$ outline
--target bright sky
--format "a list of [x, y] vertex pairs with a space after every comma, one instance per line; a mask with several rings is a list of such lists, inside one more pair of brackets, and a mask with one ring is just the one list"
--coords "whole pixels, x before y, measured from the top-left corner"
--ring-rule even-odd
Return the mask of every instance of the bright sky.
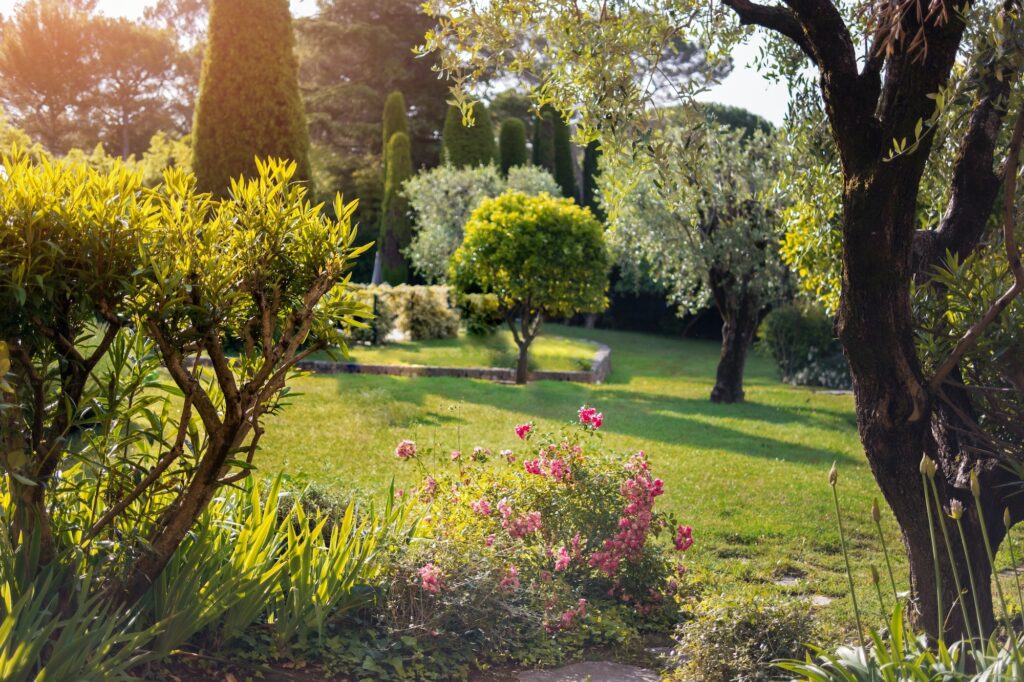
[[[724, 81], [701, 96], [701, 100], [718, 102], [747, 109], [777, 124], [781, 124], [788, 104], [788, 92], [783, 84], [769, 82], [753, 68], [752, 63], [757, 51], [757, 39], [749, 44], [739, 47], [734, 53], [734, 70]], [[142, 0], [100, 0], [99, 5], [102, 12], [114, 16], [138, 17], [149, 2]], [[315, 10], [315, 0], [290, 0], [293, 14], [297, 16], [311, 15]], [[19, 0], [0, 0], [0, 14], [9, 15]]]

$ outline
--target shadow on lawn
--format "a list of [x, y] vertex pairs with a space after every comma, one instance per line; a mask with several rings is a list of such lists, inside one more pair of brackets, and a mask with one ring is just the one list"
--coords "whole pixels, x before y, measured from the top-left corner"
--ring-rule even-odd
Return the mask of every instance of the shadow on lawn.
[[[484, 405], [525, 414], [537, 419], [569, 421], [575, 407], [584, 404], [597, 404], [607, 416], [603, 431], [674, 445], [712, 451], [726, 451], [750, 457], [778, 459], [817, 467], [838, 460], [854, 463], [862, 461], [856, 454], [826, 447], [813, 447], [764, 434], [758, 425], [771, 424], [777, 432], [787, 427], [831, 431], [851, 429], [850, 416], [839, 412], [796, 407], [782, 407], [753, 402], [736, 405], [716, 405], [705, 399], [655, 395], [610, 385], [594, 386], [556, 382], [538, 382], [525, 387], [518, 387], [464, 379], [438, 378], [405, 378], [385, 376], [347, 376], [338, 379], [339, 393], [343, 394], [359, 385], [372, 385], [387, 392], [391, 400], [426, 406], [429, 396], [440, 396], [453, 401]], [[459, 421], [458, 414], [429, 411], [420, 416], [421, 423], [430, 425], [453, 424]]]

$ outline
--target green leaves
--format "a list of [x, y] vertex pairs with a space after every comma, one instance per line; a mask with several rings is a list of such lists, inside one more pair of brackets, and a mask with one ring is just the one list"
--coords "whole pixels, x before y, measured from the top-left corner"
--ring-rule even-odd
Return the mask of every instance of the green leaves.
[[450, 276], [452, 283], [462, 292], [480, 291], [495, 294], [504, 312], [523, 306], [524, 312], [554, 316], [602, 310], [606, 304], [605, 293], [610, 262], [602, 227], [589, 210], [575, 205], [571, 199], [557, 199], [545, 194], [535, 197], [516, 192], [507, 192], [497, 198], [485, 200], [473, 213], [466, 227], [465, 239], [452, 258]]

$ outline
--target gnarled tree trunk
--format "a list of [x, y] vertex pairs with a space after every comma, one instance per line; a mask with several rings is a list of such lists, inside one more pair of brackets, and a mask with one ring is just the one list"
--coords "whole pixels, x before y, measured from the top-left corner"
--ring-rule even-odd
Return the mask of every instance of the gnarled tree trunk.
[[760, 317], [760, 307], [756, 298], [749, 293], [746, 286], [741, 285], [736, 293], [731, 285], [733, 277], [730, 273], [712, 270], [709, 276], [716, 306], [723, 319], [721, 352], [716, 372], [716, 381], [711, 394], [711, 401], [718, 403], [736, 403], [744, 400], [743, 376], [748, 352], [755, 336]]

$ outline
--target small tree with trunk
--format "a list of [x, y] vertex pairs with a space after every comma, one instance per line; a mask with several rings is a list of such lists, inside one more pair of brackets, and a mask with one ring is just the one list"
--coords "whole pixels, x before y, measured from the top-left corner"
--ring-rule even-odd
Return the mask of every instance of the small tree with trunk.
[[779, 224], [776, 205], [769, 191], [777, 173], [772, 140], [760, 133], [745, 141], [742, 132], [718, 126], [695, 130], [672, 128], [662, 138], [677, 152], [658, 164], [637, 162], [630, 166], [613, 163], [602, 183], [609, 193], [610, 225], [624, 267], [633, 267], [637, 256], [644, 261], [654, 281], [665, 287], [681, 314], [692, 314], [714, 304], [724, 320], [720, 359], [711, 396], [713, 402], [732, 403], [744, 400], [743, 377], [745, 361], [763, 311], [778, 296], [784, 270], [776, 246]]
[[528, 380], [528, 347], [539, 333], [545, 316], [566, 316], [581, 312], [599, 312], [608, 304], [605, 295], [608, 285], [609, 256], [601, 225], [588, 210], [575, 205], [571, 199], [557, 199], [547, 195], [532, 197], [516, 192], [507, 192], [501, 196], [483, 201], [466, 224], [464, 241], [451, 259], [450, 280], [459, 291], [492, 293], [497, 296], [500, 311], [509, 327], [519, 350], [515, 381], [521, 385]]

